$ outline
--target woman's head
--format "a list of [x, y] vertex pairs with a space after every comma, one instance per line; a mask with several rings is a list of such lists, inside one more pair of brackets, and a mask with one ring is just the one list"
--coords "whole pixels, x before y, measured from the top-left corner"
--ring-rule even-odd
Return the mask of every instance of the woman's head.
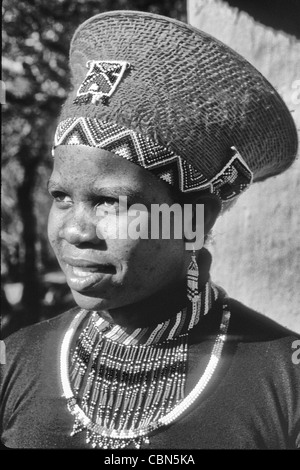
[[[151, 228], [155, 222], [151, 218], [151, 207], [165, 204], [170, 207], [175, 203], [168, 185], [144, 169], [106, 151], [85, 146], [60, 146], [55, 150], [54, 167], [49, 183], [49, 191], [54, 199], [49, 218], [49, 239], [77, 303], [83, 308], [94, 309], [103, 308], [110, 309], [137, 302], [164, 288], [184, 280], [191, 253], [186, 250], [183, 230], [181, 238], [175, 238], [170, 230], [170, 238], [151, 238]], [[138, 224], [146, 228], [141, 239], [139, 235], [141, 228], [136, 224], [137, 216], [129, 210], [133, 204], [144, 205], [138, 215]], [[207, 220], [211, 217], [206, 232], [210, 227], [213, 219], [219, 211], [207, 209]], [[115, 236], [116, 223], [120, 232]], [[127, 197], [127, 206], [121, 204]]]
[[[137, 228], [131, 212], [115, 202], [118, 197], [128, 197], [129, 205], [134, 203], [145, 204], [138, 223], [149, 221], [149, 208], [154, 205], [190, 202], [206, 205], [206, 212], [202, 228], [205, 236], [213, 225], [222, 204], [224, 208], [253, 182], [278, 173], [290, 165], [295, 157], [297, 145], [295, 126], [282, 100], [268, 82], [248, 63], [225, 45], [190, 26], [171, 19], [142, 12], [106, 12], [91, 18], [78, 28], [71, 43], [70, 58], [73, 88], [63, 108], [55, 139], [54, 171], [51, 178], [50, 189], [55, 198], [49, 221], [49, 237], [61, 265], [66, 274], [76, 301], [87, 308], [93, 308], [124, 305], [146, 297], [184, 277], [190, 256], [186, 249], [184, 236], [158, 237], [116, 237], [113, 233], [117, 219], [120, 229]], [[106, 215], [99, 218], [102, 210]]]

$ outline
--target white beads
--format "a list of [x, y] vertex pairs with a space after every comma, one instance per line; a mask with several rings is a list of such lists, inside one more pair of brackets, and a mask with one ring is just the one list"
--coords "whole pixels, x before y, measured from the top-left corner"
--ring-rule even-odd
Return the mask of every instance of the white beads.
[[[71, 342], [74, 334], [87, 312], [82, 310], [76, 315], [65, 335], [61, 346], [60, 365], [61, 381], [64, 395], [67, 399], [68, 409], [76, 417], [73, 434], [87, 428], [87, 440], [94, 447], [118, 449], [125, 447], [132, 442], [138, 448], [144, 443], [148, 443], [147, 434], [163, 426], [169, 425], [181, 416], [202, 394], [212, 377], [219, 362], [226, 337], [230, 318], [230, 313], [224, 305], [220, 331], [215, 341], [208, 364], [203, 374], [191, 392], [184, 398], [170, 411], [166, 408], [166, 413], [161, 417], [162, 409], [157, 409], [162, 394], [169, 399], [169, 404], [177, 394], [176, 388], [183, 392], [183, 385], [186, 374], [182, 368], [180, 372], [174, 369], [172, 381], [167, 379], [162, 387], [158, 378], [156, 385], [151, 381], [152, 393], [145, 388], [145, 383], [141, 384], [140, 388], [135, 384], [130, 392], [124, 388], [122, 395], [128, 395], [128, 410], [131, 414], [133, 424], [126, 430], [126, 424], [130, 416], [125, 415], [119, 419], [119, 424], [117, 428], [112, 428], [114, 420], [110, 423], [110, 427], [103, 425], [99, 418], [95, 424], [77, 404], [71, 386], [69, 378], [69, 356]], [[131, 345], [131, 351], [128, 364], [128, 371], [133, 374], [139, 369], [142, 362], [146, 364], [146, 368], [144, 372], [152, 370], [153, 364], [171, 367], [174, 360], [180, 361], [185, 364], [187, 359], [187, 349], [180, 340], [175, 349], [175, 344], [169, 344], [171, 348], [163, 349], [167, 351], [161, 359], [152, 352], [153, 346], [137, 346]], [[136, 401], [142, 391], [147, 395], [148, 404], [144, 403], [143, 407], [148, 406], [148, 413], [138, 426], [136, 420], [136, 410], [140, 410], [140, 405]], [[110, 343], [105, 353], [113, 365], [118, 358], [112, 353], [128, 346], [112, 344], [110, 339]], [[86, 346], [93, 348], [92, 342]], [[134, 366], [129, 366], [132, 359]], [[182, 335], [181, 338], [187, 337], [187, 335]], [[110, 388], [115, 385], [111, 382]], [[95, 385], [97, 391], [97, 379]], [[116, 418], [116, 410], [113, 414]], [[177, 382], [175, 387], [173, 381]], [[104, 382], [102, 387], [106, 387]]]

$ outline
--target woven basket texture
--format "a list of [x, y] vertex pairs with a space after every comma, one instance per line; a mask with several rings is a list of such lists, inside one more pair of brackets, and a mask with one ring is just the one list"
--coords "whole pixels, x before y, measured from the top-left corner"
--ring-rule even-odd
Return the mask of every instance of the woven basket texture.
[[[73, 88], [62, 110], [61, 119], [78, 116], [93, 117], [103, 120], [115, 122], [148, 137], [171, 150], [185, 159], [210, 180], [226, 163], [229, 147], [236, 147], [254, 174], [254, 182], [279, 173], [291, 165], [297, 152], [297, 136], [294, 123], [286, 106], [273, 87], [255, 68], [239, 55], [216, 39], [186, 24], [157, 15], [142, 12], [114, 11], [95, 16], [83, 23], [74, 34], [70, 50], [70, 61]], [[123, 78], [107, 104], [73, 104], [77, 91], [87, 73], [87, 60], [122, 60], [130, 63], [133, 67]]]

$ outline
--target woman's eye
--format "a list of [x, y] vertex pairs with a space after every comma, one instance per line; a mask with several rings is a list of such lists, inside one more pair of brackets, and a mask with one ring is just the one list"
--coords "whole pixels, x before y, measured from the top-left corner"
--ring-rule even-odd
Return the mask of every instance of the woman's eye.
[[56, 203], [61, 204], [68, 204], [72, 203], [71, 197], [66, 194], [62, 192], [58, 191], [53, 191], [52, 193], [51, 191], [51, 196], [52, 196]]
[[106, 199], [106, 200], [103, 201], [103, 205], [107, 207], [111, 207], [113, 206], [117, 207], [118, 203], [118, 201]]
[[119, 201], [117, 199], [106, 197], [108, 198], [104, 197], [99, 201], [97, 203], [97, 210], [101, 211], [119, 213], [120, 209]]

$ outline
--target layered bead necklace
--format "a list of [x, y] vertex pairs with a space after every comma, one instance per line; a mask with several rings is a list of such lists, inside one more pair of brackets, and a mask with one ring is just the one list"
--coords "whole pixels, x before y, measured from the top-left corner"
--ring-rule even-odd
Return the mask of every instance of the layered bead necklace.
[[[164, 426], [171, 424], [195, 402], [206, 387], [216, 368], [220, 358], [227, 331], [230, 315], [226, 302], [223, 302], [223, 312], [219, 332], [216, 337], [209, 361], [203, 374], [191, 392], [185, 398], [184, 394], [188, 353], [188, 334], [202, 316], [207, 314], [212, 304], [220, 294], [218, 288], [209, 281], [199, 296], [198, 309], [190, 316], [185, 308], [170, 319], [151, 328], [127, 329], [117, 325], [113, 327], [96, 312], [80, 311], [75, 317], [65, 335], [61, 346], [60, 363], [61, 382], [68, 409], [75, 418], [72, 435], [86, 430], [86, 441], [94, 447], [114, 449], [124, 448], [132, 443], [137, 449], [144, 443], [149, 443], [149, 435]], [[79, 336], [74, 351], [71, 351], [71, 344], [75, 333], [84, 319], [89, 314], [87, 324]]]

